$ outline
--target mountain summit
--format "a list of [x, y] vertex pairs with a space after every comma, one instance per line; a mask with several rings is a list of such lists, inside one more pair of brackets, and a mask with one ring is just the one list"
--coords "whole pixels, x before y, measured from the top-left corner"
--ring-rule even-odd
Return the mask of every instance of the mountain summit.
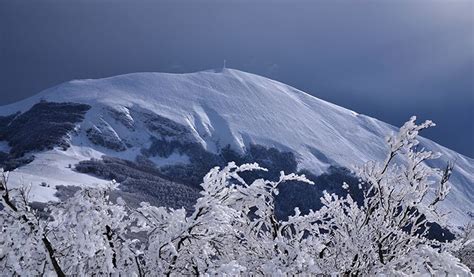
[[[180, 170], [191, 170], [186, 166], [206, 158], [206, 162], [211, 166], [215, 158], [224, 152], [243, 157], [256, 146], [275, 150], [279, 153], [290, 153], [298, 170], [305, 170], [317, 176], [326, 173], [333, 167], [350, 168], [370, 160], [383, 160], [386, 154], [385, 137], [396, 130], [394, 126], [319, 99], [304, 92], [274, 80], [241, 71], [226, 68], [220, 71], [207, 71], [185, 74], [147, 73], [136, 73], [95, 80], [74, 80], [46, 90], [35, 96], [7, 106], [0, 107], [0, 151], [9, 157], [3, 159], [11, 164], [19, 164], [12, 173], [11, 181], [15, 185], [22, 183], [32, 183], [32, 197], [37, 201], [57, 200], [55, 185], [88, 185], [106, 182], [103, 174], [86, 174], [73, 167], [81, 162], [109, 158], [120, 159], [121, 163], [143, 161], [151, 168], [161, 169], [159, 176], [163, 177], [164, 172], [178, 172], [174, 165], [181, 165]], [[439, 145], [427, 139], [420, 138], [421, 146], [442, 154], [442, 158], [429, 166], [443, 166], [442, 162], [455, 161], [455, 167], [451, 182], [453, 187], [445, 205], [446, 211], [452, 213], [450, 219], [453, 224], [462, 224], [473, 215], [469, 213], [474, 210], [474, 160]], [[43, 132], [48, 132], [48, 128], [53, 128], [58, 137], [52, 144], [45, 138], [44, 145], [36, 145], [23, 134], [35, 128], [27, 125], [34, 121], [36, 126], [44, 124]], [[186, 180], [178, 178], [172, 182], [186, 183]]]

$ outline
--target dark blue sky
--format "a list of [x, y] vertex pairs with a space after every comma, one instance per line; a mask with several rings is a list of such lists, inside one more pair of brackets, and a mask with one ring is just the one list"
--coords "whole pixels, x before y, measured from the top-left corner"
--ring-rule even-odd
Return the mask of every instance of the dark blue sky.
[[423, 134], [428, 137], [463, 154], [474, 157], [474, 1], [265, 1], [114, 1], [66, 0], [46, 1], [0, 0], [0, 105], [18, 101], [51, 86], [71, 79], [104, 77], [118, 74], [143, 71], [187, 72], [220, 67], [224, 58], [230, 67], [270, 77], [294, 86], [318, 97], [399, 126], [414, 113], [423, 119], [431, 119], [438, 123], [437, 127]]

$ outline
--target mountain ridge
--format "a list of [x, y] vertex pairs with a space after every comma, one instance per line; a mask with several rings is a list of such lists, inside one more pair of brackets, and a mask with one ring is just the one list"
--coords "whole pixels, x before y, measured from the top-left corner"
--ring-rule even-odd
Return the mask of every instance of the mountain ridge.
[[[215, 70], [181, 74], [161, 73], [132, 73], [100, 79], [73, 80], [53, 87], [23, 101], [0, 107], [0, 115], [6, 116], [19, 111], [24, 112], [40, 101], [80, 103], [90, 105], [92, 109], [86, 113], [84, 121], [78, 125], [77, 133], [71, 137], [72, 150], [90, 154], [78, 155], [78, 160], [86, 158], [100, 158], [103, 154], [133, 160], [140, 154], [141, 148], [150, 146], [150, 135], [158, 138], [169, 137], [180, 140], [185, 139], [200, 144], [207, 152], [218, 153], [226, 144], [239, 153], [243, 153], [253, 144], [262, 145], [294, 153], [300, 169], [310, 170], [316, 174], [322, 174], [331, 166], [351, 167], [369, 160], [383, 160], [386, 150], [383, 138], [398, 129], [394, 126], [325, 101], [282, 83], [261, 76], [232, 69], [224, 69], [220, 72]], [[458, 215], [474, 209], [472, 198], [473, 192], [472, 184], [474, 168], [474, 160], [437, 144], [431, 140], [419, 138], [423, 146], [443, 153], [443, 160], [432, 164], [438, 166], [449, 160], [456, 160], [458, 165], [453, 176], [453, 182], [463, 184], [452, 187], [457, 199], [451, 203]], [[457, 200], [467, 206], [462, 210], [454, 205]], [[102, 146], [114, 144], [120, 152]], [[182, 131], [177, 125], [183, 126], [188, 131]], [[96, 144], [91, 143], [95, 138]]]

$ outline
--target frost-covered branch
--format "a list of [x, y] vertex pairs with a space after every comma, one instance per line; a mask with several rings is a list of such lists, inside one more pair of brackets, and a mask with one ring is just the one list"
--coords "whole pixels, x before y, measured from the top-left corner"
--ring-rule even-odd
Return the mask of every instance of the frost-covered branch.
[[[46, 257], [58, 277], [65, 276], [65, 275], [58, 261], [56, 251], [47, 235], [48, 230], [40, 221], [37, 214], [31, 208], [28, 203], [28, 189], [23, 187], [18, 190], [17, 203], [12, 199], [10, 193], [8, 186], [8, 172], [0, 171], [0, 192], [3, 194], [1, 203], [4, 207], [0, 213], [1, 223], [4, 236], [0, 242], [1, 250], [1, 261], [5, 267], [20, 275], [30, 273], [34, 273], [38, 274], [45, 271], [46, 264]], [[39, 263], [43, 263], [43, 269], [37, 267]], [[15, 251], [11, 254], [9, 247], [12, 247]], [[10, 211], [5, 210], [10, 208]]]
[[438, 154], [420, 147], [417, 136], [420, 131], [435, 124], [429, 121], [418, 125], [412, 117], [397, 133], [387, 139], [387, 156], [382, 162], [372, 161], [361, 166], [355, 171], [365, 198], [359, 203], [350, 196], [323, 193], [321, 209], [304, 214], [298, 209], [286, 220], [278, 219], [275, 212], [275, 198], [279, 193], [279, 187], [283, 182], [296, 181], [314, 185], [303, 175], [281, 173], [277, 180], [243, 178], [247, 171], [267, 171], [257, 164], [238, 165], [231, 163], [222, 168], [214, 168], [203, 178], [201, 196], [197, 201], [192, 212], [181, 209], [171, 209], [143, 203], [137, 208], [131, 208], [121, 199], [112, 202], [108, 194], [115, 186], [82, 189], [65, 202], [49, 205], [49, 219], [41, 218], [28, 205], [28, 190], [10, 190], [6, 173], [0, 179], [3, 208], [0, 212], [2, 232], [0, 239], [0, 266], [13, 275], [108, 275], [142, 276], [211, 275], [291, 275], [295, 274], [316, 275], [417, 275], [424, 274], [439, 275], [449, 274], [467, 275], [470, 271], [451, 254], [473, 239], [465, 239], [448, 243], [428, 239], [429, 222], [443, 223], [443, 218], [437, 207], [450, 192], [449, 180], [454, 164], [450, 162], [444, 170], [430, 168], [425, 161], [438, 158]]

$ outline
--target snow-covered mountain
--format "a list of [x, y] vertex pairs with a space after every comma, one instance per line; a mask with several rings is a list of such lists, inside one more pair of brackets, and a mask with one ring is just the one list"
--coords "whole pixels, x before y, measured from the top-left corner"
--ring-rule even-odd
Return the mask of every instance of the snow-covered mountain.
[[[307, 170], [316, 175], [326, 172], [332, 166], [349, 168], [369, 160], [382, 160], [386, 154], [385, 137], [396, 130], [394, 126], [319, 99], [292, 87], [270, 79], [236, 70], [226, 69], [185, 74], [138, 73], [94, 80], [77, 80], [68, 82], [46, 90], [28, 99], [0, 108], [0, 141], [0, 151], [19, 164], [10, 177], [11, 184], [32, 183], [32, 198], [37, 201], [58, 200], [54, 195], [56, 185], [90, 185], [109, 181], [74, 170], [74, 166], [80, 162], [105, 156], [131, 161], [144, 160], [150, 167], [165, 168], [175, 165], [186, 165], [205, 155], [219, 155], [225, 148], [238, 155], [244, 155], [255, 145], [271, 148], [286, 153], [292, 153], [299, 169]], [[451, 181], [453, 189], [443, 207], [452, 213], [450, 219], [453, 224], [462, 224], [472, 219], [474, 208], [474, 160], [437, 144], [427, 139], [421, 139], [421, 144], [428, 149], [441, 152], [443, 157], [432, 165], [443, 166], [447, 160], [456, 160], [456, 166]], [[50, 117], [50, 122], [66, 117], [68, 122], [54, 125], [61, 138], [60, 147], [40, 151], [44, 146], [35, 147], [35, 136], [41, 133], [41, 127], [28, 137], [25, 133], [36, 128], [27, 124], [41, 125], [41, 119], [49, 110], [54, 111], [58, 114]], [[75, 104], [55, 106], [49, 102]], [[22, 128], [18, 135], [10, 133]], [[200, 150], [182, 150], [186, 147]], [[20, 126], [8, 129], [13, 124]], [[22, 157], [30, 160], [23, 162]]]

